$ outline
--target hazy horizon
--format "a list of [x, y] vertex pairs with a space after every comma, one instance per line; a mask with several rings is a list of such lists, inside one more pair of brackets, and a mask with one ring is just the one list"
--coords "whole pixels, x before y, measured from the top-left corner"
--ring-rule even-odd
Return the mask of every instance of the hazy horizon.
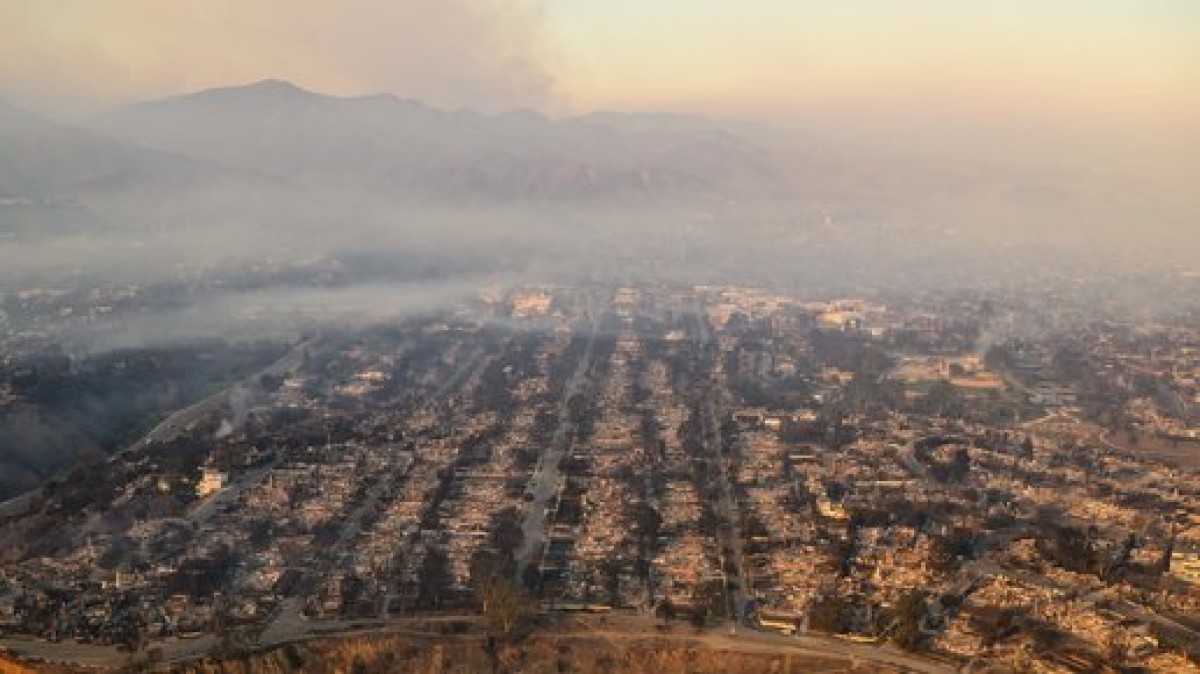
[[0, 97], [59, 118], [72, 119], [133, 102], [274, 77], [308, 89], [339, 95], [393, 93], [444, 108], [492, 111], [530, 107], [558, 117], [600, 110], [674, 111], [765, 122], [785, 129], [934, 150], [1048, 159], [1054, 152], [1075, 151], [1087, 162], [1169, 172], [1173, 163], [1190, 166], [1200, 149], [1200, 5], [1183, 0], [1039, 3], [1024, 1], [965, 6], [940, 0], [885, 4], [860, 0], [836, 4], [763, 0], [732, 5], [716, 2], [588, 3], [577, 0], [378, 2], [371, 0], [237, 3], [227, 0], [160, 3], [147, 0], [32, 2], [0, 0], [5, 39], [0, 41]]
[[[31, 283], [164, 279], [203, 271], [218, 275], [265, 260], [303, 266], [313, 258], [372, 261], [358, 283], [389, 283], [376, 269], [405, 270], [431, 258], [459, 272], [504, 272], [533, 282], [618, 272], [675, 279], [764, 281], [837, 287], [1007, 282], [1049, 265], [1119, 271], [1187, 264], [1200, 235], [1200, 52], [1200, 6], [1179, 0], [963, 5], [946, 1], [822, 3], [755, 0], [735, 6], [713, 0], [587, 3], [580, 0], [325, 1], [139, 0], [31, 2], [0, 0], [0, 99], [67, 125], [0, 112], [0, 289]], [[690, 113], [712, 121], [666, 117], [581, 116], [600, 110]], [[280, 86], [246, 87], [269, 79], [345, 100], [318, 99]], [[386, 93], [423, 102], [428, 110], [375, 98], [348, 99]], [[537, 109], [550, 117], [498, 114], [514, 109]]]

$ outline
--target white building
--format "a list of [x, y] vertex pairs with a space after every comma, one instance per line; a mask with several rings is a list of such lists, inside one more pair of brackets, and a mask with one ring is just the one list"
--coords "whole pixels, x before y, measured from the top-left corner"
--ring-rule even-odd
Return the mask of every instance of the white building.
[[224, 488], [228, 481], [228, 475], [209, 466], [202, 467], [201, 477], [196, 486], [196, 495], [201, 498]]

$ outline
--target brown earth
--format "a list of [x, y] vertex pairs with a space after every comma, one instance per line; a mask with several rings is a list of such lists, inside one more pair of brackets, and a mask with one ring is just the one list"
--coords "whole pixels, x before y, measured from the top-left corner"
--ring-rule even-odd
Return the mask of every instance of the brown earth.
[[815, 672], [844, 673], [898, 672], [907, 670], [858, 661], [851, 657], [787, 648], [768, 643], [730, 639], [711, 634], [652, 635], [589, 631], [580, 633], [539, 633], [511, 643], [499, 643], [490, 654], [487, 639], [481, 635], [425, 636], [387, 634], [336, 637], [284, 644], [253, 654], [156, 665], [128, 663], [113, 670], [20, 662], [0, 651], [0, 674], [73, 674], [142, 671], [169, 672], [173, 674], [394, 674], [604, 674], [621, 672], [632, 674], [795, 674]]
[[856, 663], [834, 656], [774, 652], [766, 648], [729, 649], [709, 646], [701, 639], [659, 638], [611, 639], [595, 635], [538, 635], [515, 644], [497, 646], [494, 656], [488, 653], [486, 640], [479, 638], [418, 639], [411, 637], [357, 637], [286, 645], [246, 659], [210, 660], [176, 666], [170, 671], [182, 674], [282, 674], [286, 672], [304, 672], [308, 674], [369, 674], [397, 672], [420, 674], [551, 674], [565, 673], [588, 674], [623, 672], [634, 674], [795, 674], [813, 672], [871, 672], [894, 671]]
[[36, 670], [26, 665], [19, 663], [6, 654], [4, 651], [0, 650], [0, 674], [34, 674]]

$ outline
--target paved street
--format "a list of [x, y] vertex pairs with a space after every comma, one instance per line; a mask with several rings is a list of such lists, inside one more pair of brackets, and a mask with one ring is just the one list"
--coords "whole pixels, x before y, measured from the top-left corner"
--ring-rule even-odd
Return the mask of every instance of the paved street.
[[569, 401], [579, 390], [591, 365], [597, 331], [597, 316], [590, 310], [591, 327], [584, 353], [564, 389], [558, 412], [557, 427], [546, 451], [542, 454], [527, 489], [534, 497], [525, 505], [522, 546], [516, 557], [518, 574], [542, 551], [546, 535], [547, 509], [551, 500], [560, 488], [562, 477], [559, 467], [560, 461], [572, 445], [569, 409]]

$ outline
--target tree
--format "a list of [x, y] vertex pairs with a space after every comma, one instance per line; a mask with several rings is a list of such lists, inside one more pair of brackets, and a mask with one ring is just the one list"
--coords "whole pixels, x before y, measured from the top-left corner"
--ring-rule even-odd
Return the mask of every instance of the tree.
[[1083, 377], [1087, 370], [1087, 361], [1083, 352], [1071, 345], [1062, 345], [1051, 355], [1051, 364], [1060, 377], [1070, 382], [1077, 381]]
[[601, 568], [604, 578], [606, 591], [608, 595], [609, 605], [615, 608], [619, 607], [620, 603], [620, 582], [621, 564], [619, 560], [611, 558], [607, 558], [601, 564]]
[[1158, 561], [1155, 565], [1153, 571], [1154, 574], [1160, 576], [1170, 571], [1176, 538], [1174, 534], [1172, 534], [1164, 547], [1163, 552]]
[[964, 530], [957, 530], [946, 536], [937, 536], [932, 540], [929, 555], [930, 568], [938, 572], [947, 573], [957, 569], [963, 560], [973, 558], [975, 550], [975, 536], [972, 532]]
[[896, 627], [892, 637], [893, 642], [902, 649], [913, 651], [920, 650], [926, 642], [926, 636], [922, 630], [922, 624], [927, 614], [926, 600], [927, 596], [924, 591], [915, 589], [902, 596], [894, 609], [894, 618]]
[[483, 602], [483, 596], [491, 585], [501, 578], [511, 576], [513, 571], [511, 557], [489, 549], [479, 549], [472, 556], [469, 562], [469, 581], [478, 598]]
[[352, 613], [358, 603], [363, 596], [366, 590], [366, 584], [364, 580], [355, 574], [351, 573], [343, 577], [340, 586], [340, 594], [342, 602], [342, 612], [348, 614]]
[[961, 393], [947, 380], [938, 380], [932, 384], [926, 394], [921, 400], [921, 410], [927, 414], [938, 415], [951, 418], [961, 418], [965, 411], [965, 402]]
[[495, 550], [512, 556], [519, 550], [524, 540], [523, 523], [520, 510], [510, 507], [495, 513], [491, 518], [490, 522], [488, 542]]
[[988, 348], [984, 356], [984, 364], [991, 370], [996, 370], [1011, 369], [1015, 360], [1015, 356], [1011, 349], [1007, 347], [999, 345], [995, 345]]
[[274, 527], [273, 520], [266, 518], [258, 518], [250, 521], [248, 525], [248, 539], [252, 547], [259, 549], [266, 547], [270, 542]]
[[522, 572], [521, 577], [522, 583], [529, 591], [534, 592], [538, 589], [541, 583], [541, 573], [536, 562], [531, 562], [526, 564]]
[[1050, 526], [1045, 533], [1036, 540], [1035, 545], [1039, 553], [1048, 560], [1058, 566], [1077, 573], [1098, 573], [1102, 567], [1101, 556], [1090, 533], [1079, 528], [1068, 526]]
[[657, 617], [658, 617], [662, 620], [664, 625], [668, 625], [676, 618], [676, 612], [674, 607], [668, 599], [663, 599], [658, 605], [655, 612]]
[[660, 533], [663, 519], [660, 514], [649, 504], [643, 501], [638, 501], [631, 509], [629, 516], [634, 525], [642, 546], [648, 549], [652, 548]]
[[448, 593], [451, 581], [449, 570], [449, 561], [444, 551], [436, 547], [431, 547], [427, 551], [422, 563], [419, 574], [419, 585], [416, 604], [420, 607], [435, 607], [439, 606]]
[[707, 625], [708, 613], [707, 606], [699, 604], [695, 604], [690, 611], [690, 620], [693, 627], [698, 631], [703, 629]]
[[1025, 629], [1032, 639], [1035, 652], [1046, 652], [1056, 648], [1065, 640], [1067, 635], [1053, 625], [1041, 620], [1028, 620], [1025, 625]]
[[970, 470], [971, 464], [970, 455], [967, 447], [958, 447], [955, 451], [950, 466], [950, 475], [952, 480], [956, 482], [960, 482], [966, 477]]
[[485, 588], [481, 596], [485, 616], [492, 627], [498, 629], [501, 634], [506, 637], [512, 636], [521, 621], [529, 613], [529, 602], [522, 588], [517, 585], [507, 578], [497, 578]]
[[847, 600], [835, 594], [831, 593], [816, 599], [810, 608], [809, 619], [810, 628], [821, 632], [832, 633], [843, 633], [849, 628], [851, 605]]
[[112, 540], [107, 548], [98, 558], [96, 562], [99, 567], [108, 570], [113, 570], [128, 563], [135, 555], [137, 551], [137, 545], [134, 540], [126, 536], [121, 536]]
[[693, 624], [698, 628], [702, 628], [711, 617], [723, 618], [726, 614], [725, 585], [719, 580], [711, 580], [698, 584], [692, 588], [692, 604], [693, 608], [692, 617]]

